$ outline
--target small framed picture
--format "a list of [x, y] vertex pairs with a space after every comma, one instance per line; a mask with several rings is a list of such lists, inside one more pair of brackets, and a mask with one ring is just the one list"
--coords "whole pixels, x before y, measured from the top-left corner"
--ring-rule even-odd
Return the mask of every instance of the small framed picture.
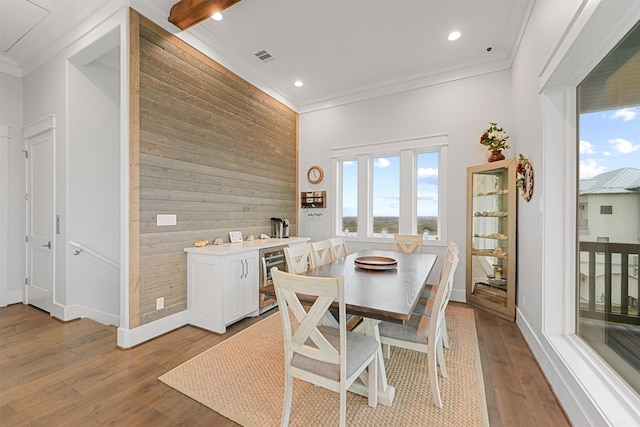
[[241, 231], [230, 231], [229, 234], [230, 242], [233, 243], [242, 242], [243, 240], [242, 234]]

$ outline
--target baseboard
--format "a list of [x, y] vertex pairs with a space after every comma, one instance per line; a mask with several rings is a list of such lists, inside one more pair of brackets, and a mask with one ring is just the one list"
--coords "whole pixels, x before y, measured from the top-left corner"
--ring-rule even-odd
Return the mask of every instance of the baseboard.
[[640, 416], [639, 398], [576, 336], [561, 336], [547, 337], [536, 334], [524, 315], [518, 309], [516, 321], [543, 372], [571, 423], [577, 426], [596, 426], [609, 425], [618, 426], [635, 425]]
[[185, 310], [180, 312], [138, 327], [133, 329], [126, 329], [119, 327], [117, 331], [117, 347], [124, 349], [128, 349], [176, 329], [189, 324], [188, 311]]
[[100, 323], [107, 325], [112, 325], [119, 326], [120, 322], [119, 315], [104, 312], [80, 305], [64, 306], [64, 316], [61, 320], [67, 321], [79, 318], [88, 318]]
[[24, 302], [22, 300], [22, 292], [18, 290], [16, 291], [8, 291], [5, 296], [5, 298], [1, 301], [0, 306], [1, 307], [3, 307], [12, 304]]
[[457, 302], [466, 303], [466, 290], [452, 289], [450, 300], [453, 301]]

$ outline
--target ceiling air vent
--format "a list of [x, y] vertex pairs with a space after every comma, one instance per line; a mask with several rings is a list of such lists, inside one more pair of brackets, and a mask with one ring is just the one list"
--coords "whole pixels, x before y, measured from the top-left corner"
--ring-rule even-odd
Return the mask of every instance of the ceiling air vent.
[[261, 61], [266, 62], [272, 61], [274, 59], [270, 53], [269, 53], [265, 50], [261, 50], [257, 52], [254, 55], [260, 59]]

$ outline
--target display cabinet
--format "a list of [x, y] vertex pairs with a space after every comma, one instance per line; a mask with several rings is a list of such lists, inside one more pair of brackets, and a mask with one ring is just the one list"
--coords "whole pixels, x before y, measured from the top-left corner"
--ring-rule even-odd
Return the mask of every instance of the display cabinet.
[[511, 321], [515, 321], [516, 283], [516, 235], [517, 213], [516, 158], [509, 158], [501, 161], [470, 167], [467, 172], [467, 235], [466, 298], [468, 303]]

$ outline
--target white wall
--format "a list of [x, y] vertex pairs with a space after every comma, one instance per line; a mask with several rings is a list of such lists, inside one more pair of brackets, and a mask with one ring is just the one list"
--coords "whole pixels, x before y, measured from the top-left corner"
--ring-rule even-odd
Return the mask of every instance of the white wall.
[[[67, 242], [73, 237], [89, 241], [79, 241], [118, 263], [120, 259], [120, 219], [121, 215], [120, 160], [121, 129], [119, 101], [120, 97], [119, 70], [110, 70], [102, 64], [94, 64], [84, 74], [68, 61], [72, 58], [82, 65], [90, 62], [90, 46], [98, 46], [98, 52], [105, 53], [114, 47], [113, 41], [120, 42], [120, 27], [127, 15], [127, 9], [122, 9], [57, 53], [23, 78], [24, 96], [24, 123], [27, 124], [50, 114], [56, 115], [56, 214], [60, 216], [60, 234], [55, 236], [55, 279], [53, 315], [65, 320], [86, 316], [105, 323], [117, 323], [120, 309], [120, 283], [119, 270], [111, 266], [97, 267], [91, 261], [79, 267], [78, 262], [91, 256], [85, 253], [75, 257]], [[93, 270], [94, 280], [88, 278], [88, 270]], [[91, 74], [93, 81], [83, 75]]]
[[74, 256], [76, 249], [70, 245], [66, 246], [68, 261], [67, 287], [68, 291], [68, 305], [76, 309], [77, 315], [91, 317], [104, 323], [119, 324], [120, 282], [120, 270], [117, 266], [120, 259], [120, 146], [119, 63], [106, 65], [100, 60], [103, 52], [99, 49], [88, 63], [68, 66], [68, 110], [69, 114], [68, 165], [68, 240], [82, 245], [112, 262], [108, 262], [86, 251]]
[[56, 195], [55, 199], [56, 213], [61, 219], [61, 233], [55, 235], [53, 243], [55, 250], [55, 271], [52, 315], [64, 319], [64, 307], [67, 302], [66, 285], [66, 237], [67, 231], [64, 225], [66, 218], [66, 170], [67, 166], [66, 159], [67, 122], [66, 105], [66, 84], [65, 61], [63, 57], [56, 56], [23, 78], [24, 110], [24, 126], [52, 114], [56, 116], [56, 152], [54, 153], [56, 165]]
[[22, 115], [23, 105], [22, 82], [20, 78], [0, 73], [0, 124], [8, 126], [8, 133], [9, 139], [0, 143], [0, 223], [0, 306], [21, 301], [25, 275], [25, 254], [24, 241], [26, 233], [25, 216], [25, 160], [22, 145]]
[[[480, 135], [489, 125], [490, 121], [498, 122], [509, 131], [511, 127], [511, 80], [509, 71], [500, 71], [472, 78], [468, 78], [336, 107], [301, 114], [299, 122], [300, 148], [299, 174], [300, 191], [327, 190], [327, 209], [312, 209], [314, 214], [321, 212], [323, 217], [306, 218], [305, 210], [300, 211], [299, 234], [317, 240], [332, 236], [331, 219], [335, 193], [331, 173], [331, 150], [335, 148], [408, 139], [419, 137], [448, 134], [449, 145], [447, 171], [447, 229], [441, 242], [429, 241], [427, 251], [443, 254], [449, 240], [456, 241], [463, 249], [466, 241], [466, 171], [468, 166], [487, 163], [488, 152], [479, 142]], [[456, 276], [452, 298], [458, 300], [465, 300], [465, 261], [462, 257]], [[348, 248], [352, 251], [365, 247], [369, 248], [390, 249], [392, 241], [377, 243], [356, 238], [348, 239]], [[325, 171], [325, 179], [320, 185], [310, 185], [306, 178], [306, 171], [313, 164], [319, 164]], [[511, 149], [506, 151], [507, 156], [515, 156], [515, 151]]]

